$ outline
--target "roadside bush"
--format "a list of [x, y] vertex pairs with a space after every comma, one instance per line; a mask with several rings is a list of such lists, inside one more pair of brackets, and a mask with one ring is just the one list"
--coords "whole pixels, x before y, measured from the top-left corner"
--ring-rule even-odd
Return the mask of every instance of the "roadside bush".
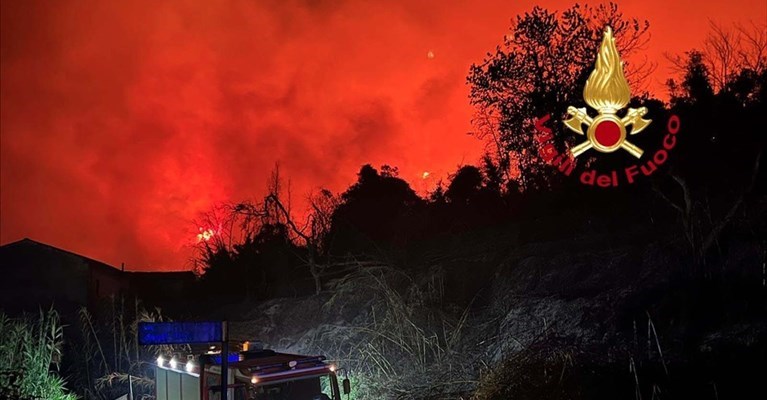
[[0, 398], [62, 400], [74, 400], [78, 397], [67, 392], [64, 379], [57, 373], [62, 358], [63, 328], [59, 321], [58, 313], [52, 309], [45, 312], [41, 310], [37, 318], [28, 316], [18, 319], [11, 319], [0, 311], [0, 367]]

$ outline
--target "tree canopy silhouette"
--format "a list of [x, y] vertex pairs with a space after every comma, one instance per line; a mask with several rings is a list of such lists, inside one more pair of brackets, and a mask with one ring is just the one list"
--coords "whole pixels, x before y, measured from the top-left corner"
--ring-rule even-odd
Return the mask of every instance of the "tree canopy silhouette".
[[[676, 59], [681, 74], [681, 84], [669, 79], [668, 84], [672, 94], [670, 103], [674, 112], [680, 116], [686, 133], [675, 152], [675, 162], [664, 184], [656, 184], [656, 192], [678, 213], [684, 237], [693, 255], [693, 266], [698, 274], [708, 276], [721, 271], [713, 271], [705, 265], [715, 246], [721, 254], [724, 248], [718, 243], [730, 224], [742, 213], [743, 204], [755, 193], [759, 192], [759, 182], [765, 181], [763, 157], [766, 143], [764, 133], [767, 129], [764, 119], [767, 109], [767, 70], [760, 66], [767, 65], [767, 53], [756, 48], [755, 54], [741, 54], [742, 59], [752, 61], [729, 65], [726, 69], [712, 60], [722, 56], [718, 53], [712, 54], [710, 48], [702, 51], [693, 50]], [[711, 65], [718, 65], [727, 72], [711, 73]], [[734, 47], [730, 44], [720, 47]]]
[[[523, 189], [546, 187], [550, 175], [544, 169], [545, 162], [537, 155], [537, 144], [533, 135], [534, 121], [546, 114], [552, 114], [552, 124], [558, 124], [568, 105], [581, 103], [583, 87], [594, 64], [595, 55], [605, 26], [612, 26], [619, 50], [624, 59], [644, 44], [649, 22], [625, 18], [614, 3], [593, 7], [576, 5], [560, 13], [553, 12], [537, 6], [531, 11], [516, 18], [502, 44], [479, 65], [472, 65], [467, 80], [471, 87], [470, 101], [476, 108], [473, 124], [479, 137], [487, 140], [490, 151], [503, 171], [510, 171], [508, 178], [516, 180]], [[648, 70], [631, 66], [626, 72], [636, 88], [636, 84]], [[559, 137], [554, 141], [562, 151], [565, 139]]]
[[342, 253], [376, 249], [374, 243], [381, 244], [406, 240], [406, 236], [401, 234], [412, 230], [407, 226], [414, 210], [425, 203], [410, 187], [407, 182], [397, 177], [395, 168], [384, 166], [381, 174], [368, 163], [359, 170], [357, 182], [349, 187], [341, 196], [342, 201], [333, 214], [331, 234], [334, 242], [331, 252]]
[[[227, 207], [224, 222], [210, 221], [199, 225], [225, 227], [203, 245], [204, 283], [223, 294], [238, 293], [254, 299], [275, 296], [287, 286], [295, 293], [318, 293], [328, 288], [328, 283], [356, 268], [362, 268], [358, 260], [385, 261], [396, 268], [442, 268], [446, 279], [470, 294], [484, 282], [482, 271], [472, 271], [476, 286], [466, 285], [467, 264], [462, 261], [446, 266], [432, 260], [447, 251], [459, 254], [468, 241], [501, 233], [515, 241], [492, 243], [497, 248], [582, 236], [609, 235], [628, 230], [651, 231], [687, 242], [694, 264], [702, 264], [715, 246], [720, 252], [727, 250], [720, 240], [750, 203], [749, 195], [764, 189], [764, 163], [760, 163], [764, 140], [767, 72], [747, 67], [767, 64], [759, 60], [728, 69], [727, 80], [715, 85], [704, 51], [689, 51], [681, 64], [679, 84], [669, 81], [672, 94], [669, 106], [656, 99], [633, 99], [649, 109], [656, 122], [636, 139], [638, 146], [649, 149], [662, 142], [669, 114], [677, 114], [683, 122], [679, 139], [661, 173], [653, 175], [642, 184], [626, 185], [610, 190], [590, 190], [573, 179], [553, 190], [515, 190], [515, 184], [527, 189], [543, 188], [550, 184], [546, 177], [558, 175], [542, 168], [532, 130], [533, 119], [541, 115], [565, 110], [567, 105], [580, 103], [583, 84], [593, 66], [594, 54], [605, 23], [613, 24], [623, 49], [629, 52], [640, 44], [647, 26], [635, 20], [625, 20], [614, 5], [595, 9], [575, 7], [558, 15], [539, 8], [518, 18], [502, 49], [471, 70], [472, 101], [480, 111], [497, 115], [490, 136], [499, 147], [495, 158], [488, 154], [479, 165], [462, 165], [426, 198], [421, 198], [398, 174], [397, 167], [362, 165], [354, 182], [338, 197], [324, 189], [310, 199], [310, 211], [300, 223], [280, 196], [279, 174], [275, 173], [267, 195], [261, 203], [242, 202]], [[610, 166], [619, 169], [638, 161], [629, 157], [612, 157]], [[521, 174], [516, 181], [503, 174], [510, 166]]]
[[472, 198], [476, 197], [482, 188], [483, 182], [483, 177], [479, 169], [474, 166], [463, 166], [457, 172], [450, 183], [445, 194], [446, 198], [452, 203], [457, 204], [467, 204]]

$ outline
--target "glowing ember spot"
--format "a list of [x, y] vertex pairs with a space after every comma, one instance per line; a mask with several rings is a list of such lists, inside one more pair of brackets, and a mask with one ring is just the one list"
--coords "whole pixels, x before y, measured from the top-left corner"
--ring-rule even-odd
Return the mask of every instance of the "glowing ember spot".
[[431, 174], [427, 171], [424, 171], [422, 175], [422, 179], [427, 179], [430, 175]]
[[430, 50], [429, 52], [428, 50], [427, 57], [429, 59], [434, 59], [435, 57], [435, 56], [434, 52]]
[[204, 241], [208, 241], [217, 233], [212, 229], [204, 229], [203, 227], [199, 227], [200, 233], [197, 234], [197, 238], [198, 242]]

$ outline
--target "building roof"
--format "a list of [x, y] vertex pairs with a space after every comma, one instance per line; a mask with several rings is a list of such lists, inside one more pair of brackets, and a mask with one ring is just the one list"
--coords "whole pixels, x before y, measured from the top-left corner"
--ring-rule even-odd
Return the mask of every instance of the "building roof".
[[18, 247], [38, 247], [47, 250], [61, 253], [73, 257], [79, 258], [90, 265], [107, 270], [118, 271], [120, 273], [121, 269], [101, 261], [76, 253], [44, 243], [27, 238], [25, 238], [18, 241], [10, 243], [0, 246], [0, 251], [5, 250], [9, 250]]
[[194, 272], [185, 270], [177, 271], [125, 271], [125, 270], [95, 259], [64, 249], [28, 238], [23, 239], [0, 246], [0, 251], [17, 247], [28, 246], [33, 246], [79, 258], [91, 265], [115, 271], [124, 272], [135, 278], [144, 279], [149, 278], [154, 279], [161, 278], [176, 279], [194, 277]]

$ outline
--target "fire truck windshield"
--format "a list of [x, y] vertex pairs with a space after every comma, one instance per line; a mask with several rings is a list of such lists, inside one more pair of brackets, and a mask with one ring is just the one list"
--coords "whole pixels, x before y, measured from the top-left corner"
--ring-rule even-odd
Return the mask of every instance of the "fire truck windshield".
[[340, 400], [337, 383], [334, 374], [325, 374], [323, 375], [301, 378], [273, 383], [264, 383], [253, 387], [250, 398], [253, 400]]

